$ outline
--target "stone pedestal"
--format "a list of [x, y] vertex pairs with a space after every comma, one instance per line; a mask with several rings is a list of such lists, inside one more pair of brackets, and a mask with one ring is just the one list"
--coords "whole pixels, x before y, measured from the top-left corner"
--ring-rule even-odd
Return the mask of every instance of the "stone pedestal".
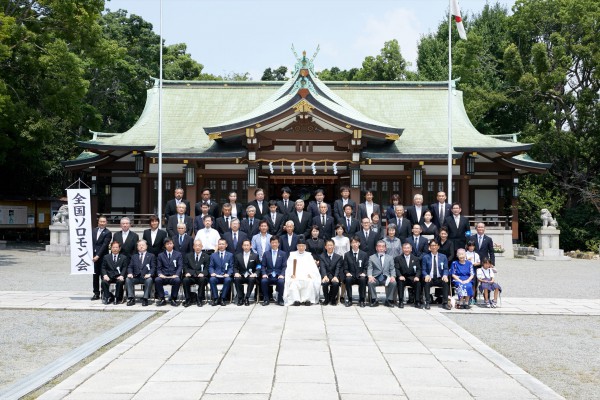
[[68, 225], [64, 224], [57, 223], [49, 226], [50, 234], [50, 245], [46, 245], [46, 250], [43, 254], [47, 255], [66, 256], [70, 255], [70, 242]]
[[564, 251], [559, 248], [559, 240], [560, 230], [550, 226], [548, 227], [542, 227], [538, 232], [538, 244], [539, 248], [534, 251], [534, 255], [528, 257], [537, 261], [568, 261], [572, 259], [564, 255]]

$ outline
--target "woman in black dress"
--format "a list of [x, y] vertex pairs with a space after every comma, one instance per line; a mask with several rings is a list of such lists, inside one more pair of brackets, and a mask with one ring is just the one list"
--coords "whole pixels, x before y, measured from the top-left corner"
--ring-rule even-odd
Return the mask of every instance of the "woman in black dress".
[[306, 240], [307, 249], [312, 255], [315, 261], [319, 260], [320, 255], [324, 252], [324, 240], [319, 238], [320, 230], [318, 225], [313, 225], [311, 229], [311, 237]]

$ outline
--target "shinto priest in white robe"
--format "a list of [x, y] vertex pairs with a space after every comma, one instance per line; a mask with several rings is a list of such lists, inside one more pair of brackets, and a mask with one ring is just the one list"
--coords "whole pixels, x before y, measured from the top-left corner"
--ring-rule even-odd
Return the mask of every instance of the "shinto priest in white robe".
[[[319, 304], [321, 280], [321, 276], [314, 259], [310, 252], [306, 251], [302, 252], [298, 251], [290, 252], [287, 262], [285, 277], [285, 282], [284, 299], [285, 305], [291, 305], [297, 301], [302, 303], [309, 301], [313, 304]], [[294, 260], [296, 260], [296, 273], [293, 278], [294, 268]]]

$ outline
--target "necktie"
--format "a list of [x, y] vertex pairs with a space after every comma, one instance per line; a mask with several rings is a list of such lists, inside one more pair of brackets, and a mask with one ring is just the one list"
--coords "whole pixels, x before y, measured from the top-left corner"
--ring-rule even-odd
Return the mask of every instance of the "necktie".
[[180, 235], [179, 241], [180, 247], [182, 245], [183, 241], [183, 235]]
[[195, 259], [196, 263], [200, 262], [199, 261], [199, 256], [200, 255], [196, 254]]
[[276, 214], [272, 214], [272, 220], [273, 224], [275, 224], [276, 218]]
[[220, 256], [221, 261], [222, 263], [224, 259], [224, 255], [221, 251]]
[[273, 261], [275, 261], [277, 256], [277, 252], [275, 251], [272, 252], [272, 257]]
[[379, 255], [380, 261], [380, 263], [383, 267], [383, 255]]
[[227, 216], [226, 221], [228, 228], [230, 227], [229, 219]]
[[365, 233], [365, 239], [368, 240], [368, 238], [369, 234], [367, 230]]
[[358, 262], [358, 253], [354, 253], [354, 257], [356, 262]]
[[480, 250], [481, 249], [482, 241], [482, 236], [479, 236], [478, 242], [478, 246]]
[[286, 209], [287, 211], [288, 206], [288, 202], [286, 199], [284, 202], [284, 206]]
[[444, 208], [443, 204], [440, 204], [439, 208], [439, 212], [440, 220], [443, 221], [444, 217]]
[[113, 262], [116, 263], [117, 261], [117, 256], [115, 255], [113, 255]]
[[139, 254], [139, 257], [140, 263], [143, 259], [143, 254]]
[[183, 223], [183, 218], [180, 214], [179, 219], [179, 223]]
[[325, 217], [323, 214], [322, 219], [322, 224], [324, 227], [325, 223]]
[[253, 221], [253, 219], [250, 219], [249, 222], [250, 231], [252, 229]]
[[234, 249], [238, 248], [237, 247], [237, 233], [234, 232], [233, 237], [233, 241]]
[[433, 279], [436, 279], [438, 276], [438, 271], [437, 258], [435, 254], [433, 257], [433, 261], [432, 268], [434, 268], [433, 277]]
[[98, 229], [97, 239], [95, 240], [99, 240], [100, 237], [103, 231], [104, 230]]
[[171, 259], [171, 253], [167, 253], [168, 257], [169, 262]]
[[347, 218], [347, 230], [349, 233], [350, 227], [350, 218]]

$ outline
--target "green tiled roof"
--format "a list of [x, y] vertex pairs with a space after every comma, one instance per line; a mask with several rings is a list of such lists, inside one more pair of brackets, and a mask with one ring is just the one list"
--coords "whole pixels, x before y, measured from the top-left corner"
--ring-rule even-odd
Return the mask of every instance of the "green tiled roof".
[[[365, 150], [364, 155], [383, 158], [387, 157], [412, 159], [419, 156], [437, 158], [447, 155], [447, 82], [322, 82], [315, 78], [315, 89], [321, 92], [320, 101], [346, 115], [381, 126], [403, 129], [401, 137], [390, 145], [374, 145]], [[283, 82], [163, 81], [163, 152], [164, 156], [186, 154], [192, 157], [215, 151], [225, 156], [232, 156], [244, 150], [236, 145], [228, 154], [229, 146], [216, 145], [203, 129], [242, 120], [270, 109], [286, 99], [290, 88], [288, 84]], [[105, 148], [126, 148], [142, 150], [155, 155], [158, 138], [158, 86], [149, 89], [145, 109], [136, 124], [129, 130], [120, 134], [95, 133], [94, 140], [82, 143], [82, 147], [91, 149], [101, 146]], [[482, 134], [475, 129], [467, 117], [463, 103], [462, 92], [455, 90], [453, 105], [453, 147], [457, 152], [474, 151], [504, 151], [523, 152], [530, 148], [528, 144], [512, 143]]]

